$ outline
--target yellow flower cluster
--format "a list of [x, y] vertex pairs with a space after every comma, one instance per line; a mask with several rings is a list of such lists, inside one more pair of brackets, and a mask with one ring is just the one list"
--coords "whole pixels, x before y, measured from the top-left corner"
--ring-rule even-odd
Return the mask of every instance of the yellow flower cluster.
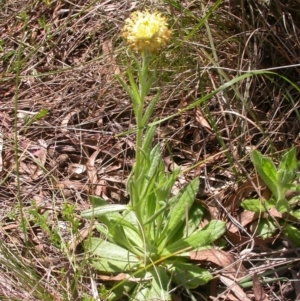
[[168, 28], [166, 18], [159, 13], [158, 12], [150, 13], [147, 11], [136, 11], [131, 14], [130, 17], [125, 20], [125, 24], [123, 28], [123, 37], [131, 49], [139, 53], [143, 52], [144, 50], [150, 53], [155, 53], [165, 46], [169, 40], [171, 32]]

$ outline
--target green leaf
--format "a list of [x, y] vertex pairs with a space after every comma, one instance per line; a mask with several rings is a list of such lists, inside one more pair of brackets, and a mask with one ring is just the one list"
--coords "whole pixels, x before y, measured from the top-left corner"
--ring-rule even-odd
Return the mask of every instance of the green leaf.
[[88, 198], [90, 202], [91, 203], [93, 208], [101, 206], [103, 206], [107, 205], [107, 201], [106, 201], [100, 197], [98, 196], [89, 195]]
[[178, 230], [178, 232], [174, 238], [173, 237], [173, 241], [176, 241], [183, 238], [187, 237], [192, 234], [196, 230], [197, 230], [203, 218], [205, 211], [205, 207], [200, 204], [196, 203], [194, 203], [188, 213], [188, 221], [187, 225], [185, 222], [185, 226]]
[[145, 154], [149, 155], [151, 151], [152, 147], [153, 138], [155, 133], [156, 127], [157, 126], [152, 126], [148, 127], [143, 140], [142, 149]]
[[[267, 210], [264, 208], [270, 209], [275, 207], [276, 203], [274, 200], [260, 201], [262, 200], [256, 199], [247, 199], [243, 201], [242, 200], [241, 206], [246, 210], [248, 210], [252, 212], [261, 213], [265, 212]], [[264, 205], [263, 203], [264, 201]]]
[[145, 172], [143, 184], [143, 189], [140, 196], [140, 203], [143, 221], [142, 220], [143, 224], [153, 216], [157, 207], [157, 201], [155, 198], [156, 183], [160, 180], [157, 178], [160, 173], [159, 173], [163, 168], [160, 154], [159, 145], [156, 145], [151, 152], [149, 160], [150, 164], [149, 168]]
[[[128, 239], [131, 243], [132, 241], [131, 248], [128, 249], [131, 250], [137, 246], [140, 248], [144, 245], [143, 241], [140, 235], [140, 232], [139, 227], [137, 223], [137, 219], [133, 211], [128, 211], [130, 212], [125, 212], [124, 215], [112, 215], [110, 219], [111, 224], [122, 228], [126, 237], [128, 242]], [[111, 231], [114, 229], [108, 229], [112, 232], [110, 233], [115, 233], [117, 231]], [[128, 245], [127, 244], [124, 246], [128, 248]], [[115, 236], [114, 234], [112, 235]]]
[[144, 196], [151, 193], [151, 189], [155, 183], [154, 182], [152, 186], [149, 186], [149, 183], [154, 179], [157, 174], [159, 170], [158, 169], [161, 163], [161, 159], [159, 145], [156, 145], [152, 150], [150, 153], [149, 161], [150, 165], [146, 171], [145, 169], [145, 174], [143, 184], [143, 189], [141, 194], [141, 198], [146, 197]]
[[181, 168], [180, 170], [180, 167], [175, 169], [174, 170], [172, 173], [169, 173], [165, 174], [165, 177], [160, 177], [159, 189], [160, 193], [158, 197], [159, 197], [160, 200], [165, 200], [170, 197], [171, 192], [172, 188], [174, 185], [180, 174]]
[[270, 158], [262, 156], [262, 154], [255, 150], [251, 153], [251, 159], [259, 175], [271, 191], [277, 200], [281, 198], [281, 190], [279, 184], [277, 180], [277, 171], [275, 166], [273, 162]]
[[155, 105], [157, 102], [159, 98], [159, 94], [157, 93], [152, 99], [148, 105], [147, 104], [146, 110], [143, 116], [142, 121], [143, 124], [147, 124], [147, 123], [149, 119], [152, 115]]
[[182, 285], [190, 289], [194, 289], [201, 285], [205, 285], [208, 282], [213, 278], [211, 274], [205, 269], [197, 266], [192, 263], [184, 263], [175, 261], [173, 267], [170, 269], [172, 273], [172, 278], [175, 283], [179, 285]]
[[30, 125], [34, 122], [42, 118], [46, 115], [47, 115], [48, 111], [47, 109], [41, 109], [40, 111], [36, 113], [33, 117], [30, 118], [28, 123], [25, 125]]
[[134, 100], [134, 97], [132, 92], [129, 86], [123, 81], [119, 75], [116, 75], [116, 77], [119, 82], [123, 88], [125, 90], [132, 100]]
[[140, 262], [138, 258], [134, 254], [123, 248], [107, 241], [99, 238], [92, 238], [87, 240], [85, 244], [85, 250], [94, 256], [97, 256], [97, 259], [93, 259], [92, 263], [94, 267], [100, 271], [104, 272], [115, 273], [128, 271], [132, 271], [138, 267]]
[[123, 283], [122, 284], [122, 285], [115, 288], [113, 287], [109, 294], [106, 293], [106, 294], [101, 293], [100, 295], [101, 299], [100, 300], [110, 301], [114, 301], [118, 300], [125, 295], [129, 295], [129, 293], [136, 285], [136, 283], [135, 282], [131, 282], [127, 281]]
[[[172, 300], [170, 293], [170, 287], [171, 283], [170, 278], [164, 266], [159, 265], [161, 266], [155, 266], [152, 270], [152, 276], [153, 278], [151, 286], [155, 294], [159, 293], [160, 300]], [[153, 294], [153, 292], [150, 300], [155, 300]]]
[[96, 224], [96, 229], [109, 241], [115, 244], [125, 248], [138, 256], [143, 256], [145, 252], [141, 250], [145, 244], [143, 236], [141, 234], [137, 219], [134, 211], [126, 211], [122, 214], [116, 212], [110, 213], [100, 217], [101, 224]]
[[137, 106], [141, 104], [141, 100], [138, 88], [134, 80], [131, 72], [129, 70], [127, 73], [130, 84], [131, 91], [132, 95], [132, 99], [134, 107], [134, 108], [137, 112]]
[[105, 215], [112, 212], [118, 212], [122, 211], [127, 210], [130, 208], [128, 205], [116, 204], [111, 204], [107, 205], [106, 203], [106, 205], [93, 208], [86, 210], [81, 213], [81, 217], [83, 218], [87, 218], [98, 217]]
[[134, 301], [139, 300], [139, 301], [158, 300], [171, 300], [170, 289], [169, 287], [170, 283], [170, 278], [167, 274], [165, 268], [161, 266], [155, 266], [146, 273], [145, 277], [146, 279], [150, 278], [149, 284], [144, 281], [139, 281], [139, 283], [132, 295], [130, 296], [130, 300]]
[[126, 234], [123, 227], [117, 224], [115, 224], [108, 222], [109, 226], [105, 226], [107, 225], [107, 221], [106, 219], [104, 224], [96, 224], [96, 228], [98, 232], [102, 234], [105, 238], [105, 239], [114, 244], [125, 248], [138, 256], [143, 256], [144, 253], [137, 249], [136, 245], [131, 242]]
[[277, 176], [278, 182], [282, 184], [282, 186], [284, 186], [292, 183], [295, 178], [297, 171], [297, 166], [296, 153], [295, 148], [292, 148], [292, 149], [285, 153], [283, 156], [278, 168]]
[[144, 98], [147, 94], [148, 95], [149, 92], [155, 79], [155, 73], [152, 73], [148, 78], [145, 85], [144, 90], [144, 96], [143, 94]]
[[272, 220], [267, 220], [269, 219], [261, 218], [259, 222], [257, 228], [256, 234], [263, 239], [266, 239], [273, 236], [277, 228], [275, 224]]
[[289, 224], [287, 224], [284, 228], [284, 232], [286, 235], [296, 247], [300, 247], [300, 230], [294, 226]]
[[185, 252], [196, 250], [200, 248], [205, 247], [211, 245], [214, 241], [222, 236], [226, 230], [226, 226], [225, 222], [217, 220], [213, 220], [206, 226], [202, 229], [195, 232], [186, 238], [181, 239], [177, 241], [170, 245], [166, 246], [161, 255], [162, 256], [168, 256], [172, 254], [179, 254]]
[[299, 210], [295, 210], [290, 213], [292, 216], [296, 218], [300, 221], [300, 210], [298, 209]]
[[284, 198], [283, 198], [279, 200], [278, 200], [276, 204], [276, 208], [279, 212], [283, 213], [285, 212], [289, 212], [290, 210], [290, 206], [288, 201]]
[[197, 193], [199, 185], [199, 179], [195, 178], [193, 181], [183, 188], [178, 196], [178, 201], [176, 201], [174, 205], [171, 209], [168, 217], [169, 219], [168, 223], [163, 235], [166, 240], [166, 242], [171, 240], [178, 230], [182, 225], [190, 208], [193, 203]]

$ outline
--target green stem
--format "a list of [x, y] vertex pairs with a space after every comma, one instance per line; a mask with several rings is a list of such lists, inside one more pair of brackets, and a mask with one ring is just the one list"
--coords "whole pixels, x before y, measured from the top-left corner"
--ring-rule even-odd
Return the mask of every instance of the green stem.
[[149, 62], [148, 55], [145, 51], [142, 54], [142, 65], [139, 73], [139, 96], [140, 100], [138, 104], [136, 119], [137, 128], [136, 145], [136, 158], [134, 174], [133, 180], [134, 190], [134, 196], [132, 205], [134, 206], [136, 211], [137, 217], [142, 225], [142, 209], [140, 204], [141, 200], [139, 199], [143, 188], [142, 186], [143, 184], [141, 180], [143, 177], [141, 176], [142, 170], [143, 161], [142, 142], [144, 126], [143, 122], [143, 118], [144, 104], [146, 93], [146, 86], [148, 78], [148, 68]]

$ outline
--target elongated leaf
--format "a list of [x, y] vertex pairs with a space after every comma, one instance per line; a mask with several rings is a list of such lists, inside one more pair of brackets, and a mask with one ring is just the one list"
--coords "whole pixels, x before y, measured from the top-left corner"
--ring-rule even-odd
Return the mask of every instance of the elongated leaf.
[[155, 145], [155, 147], [151, 152], [149, 160], [150, 165], [146, 171], [145, 169], [145, 175], [143, 185], [144, 183], [143, 191], [142, 189], [141, 197], [146, 196], [154, 192], [157, 181], [157, 175], [158, 177], [160, 171], [163, 170], [162, 161], [160, 155], [159, 147]]
[[300, 209], [296, 210], [295, 210], [290, 213], [292, 216], [296, 218], [300, 221]]
[[263, 205], [263, 201], [262, 201], [258, 199], [247, 199], [243, 201], [242, 200], [241, 206], [245, 209], [253, 212], [260, 213], [264, 212], [267, 210], [264, 208], [270, 209], [275, 207], [276, 203], [274, 200], [270, 200], [264, 201], [264, 203]]
[[35, 115], [30, 118], [26, 124], [26, 125], [30, 125], [34, 122], [37, 121], [42, 118], [46, 115], [47, 115], [48, 111], [47, 109], [41, 109], [40, 111], [35, 114]]
[[135, 301], [139, 300], [140, 301], [158, 300], [162, 301], [165, 300], [167, 301], [172, 299], [169, 292], [171, 290], [167, 287], [170, 285], [170, 279], [166, 273], [165, 269], [161, 266], [157, 266], [150, 269], [145, 275], [145, 279], [149, 279], [147, 284], [144, 279], [144, 281], [140, 281], [133, 293], [130, 297], [130, 300]]
[[91, 203], [93, 208], [96, 207], [103, 206], [107, 205], [107, 201], [106, 201], [100, 197], [99, 196], [89, 195], [88, 198], [90, 202]]
[[159, 181], [160, 181], [156, 190], [156, 198], [160, 201], [165, 201], [169, 199], [171, 194], [172, 187], [173, 187], [180, 173], [180, 168], [176, 168], [172, 173], [168, 174], [164, 174], [164, 175], [159, 177]]
[[117, 79], [123, 88], [125, 90], [132, 100], [134, 100], [134, 97], [132, 92], [129, 86], [123, 81], [119, 75], [116, 75]]
[[273, 162], [270, 158], [265, 157], [257, 151], [256, 150], [251, 153], [251, 159], [259, 175], [271, 191], [277, 200], [281, 198], [281, 193], [279, 184], [277, 180], [277, 171], [275, 166]]
[[205, 211], [205, 207], [200, 204], [194, 203], [188, 213], [188, 221], [183, 228], [179, 229], [177, 234], [176, 234], [172, 240], [174, 242], [180, 239], [185, 238], [192, 234], [197, 230], [198, 230], [199, 225], [203, 218]]
[[280, 199], [276, 202], [276, 208], [279, 212], [283, 213], [285, 212], [289, 212], [290, 210], [290, 206], [288, 201], [284, 198]]
[[171, 240], [178, 230], [183, 224], [186, 218], [186, 214], [189, 210], [196, 196], [198, 190], [199, 184], [199, 179], [195, 178], [194, 180], [182, 189], [180, 194], [178, 200], [171, 209], [168, 217], [169, 219], [166, 229], [163, 235], [166, 239], [166, 242]]
[[143, 124], [147, 124], [147, 123], [149, 119], [152, 115], [155, 105], [157, 102], [159, 98], [159, 94], [156, 94], [147, 106], [147, 107], [142, 119]]
[[202, 229], [195, 232], [186, 238], [177, 241], [170, 245], [166, 246], [163, 251], [161, 256], [168, 256], [172, 254], [178, 254], [189, 251], [196, 250], [202, 247], [210, 246], [214, 241], [222, 236], [226, 230], [226, 226], [224, 222], [216, 220], [213, 220], [206, 226]]
[[170, 274], [169, 276], [166, 270], [163, 266], [157, 266], [151, 270], [152, 276], [151, 290], [153, 290], [149, 293], [153, 296], [150, 300], [154, 300], [154, 294], [158, 293], [160, 298], [159, 300], [172, 300], [170, 293], [170, 287], [171, 283]]
[[152, 147], [153, 138], [155, 133], [156, 127], [157, 126], [152, 126], [148, 127], [143, 140], [142, 148], [144, 153], [150, 155], [150, 154]]
[[161, 164], [161, 158], [160, 154], [159, 145], [156, 145], [152, 150], [150, 153], [150, 156], [149, 161], [150, 165], [148, 168], [148, 170], [145, 170], [145, 178], [143, 184], [144, 186], [142, 192], [141, 197], [144, 197], [147, 193], [149, 194], [150, 193], [150, 189], [149, 184], [152, 180], [157, 174], [159, 165]]
[[273, 236], [275, 231], [277, 230], [277, 228], [274, 222], [274, 221], [263, 218], [259, 221], [257, 229], [256, 234], [263, 239], [266, 239]]
[[[115, 214], [110, 217], [110, 223], [114, 226], [108, 229], [110, 234], [111, 234], [114, 241], [119, 245], [121, 245], [136, 254], [137, 247], [141, 250], [144, 244], [143, 241], [143, 237], [141, 236], [139, 227], [136, 220], [136, 217], [133, 211], [126, 213], [123, 215]], [[123, 232], [126, 239], [125, 245], [123, 237], [122, 236], [122, 241], [118, 238], [121, 232]], [[139, 254], [142, 252], [138, 252]], [[108, 236], [110, 238], [112, 237]]]
[[129, 293], [136, 285], [136, 283], [134, 282], [127, 281], [123, 283], [122, 284], [122, 285], [115, 288], [113, 287], [110, 292], [109, 290], [106, 295], [101, 292], [101, 300], [110, 301], [114, 301], [119, 300], [122, 296], [127, 295], [129, 295]]
[[99, 217], [107, 214], [113, 212], [118, 212], [130, 209], [128, 205], [116, 204], [108, 204], [110, 205], [101, 206], [89, 209], [82, 212], [81, 215], [82, 218], [86, 218]]
[[135, 107], [141, 103], [141, 100], [138, 88], [135, 82], [134, 81], [132, 74], [129, 70], [127, 73], [129, 79], [131, 90], [132, 96], [132, 100], [134, 103], [134, 107]]
[[142, 252], [138, 249], [137, 248], [135, 244], [134, 244], [129, 240], [127, 235], [123, 227], [117, 224], [113, 224], [109, 222], [111, 226], [107, 227], [105, 222], [105, 224], [96, 224], [96, 228], [98, 232], [102, 234], [105, 238], [105, 240], [107, 240], [114, 244], [124, 248], [130, 251], [138, 256], [143, 256], [143, 252]]
[[105, 272], [110, 272], [115, 273], [125, 271], [130, 271], [139, 266], [139, 259], [132, 253], [127, 250], [109, 242], [98, 238], [92, 238], [86, 241], [85, 246], [86, 251], [91, 252], [89, 253], [97, 257], [98, 259], [92, 261], [93, 266], [99, 270]]
[[296, 228], [296, 227], [289, 224], [287, 224], [284, 229], [284, 232], [286, 235], [296, 247], [300, 247], [300, 232], [299, 228]]
[[125, 248], [140, 257], [144, 256], [144, 252], [142, 249], [144, 244], [143, 239], [139, 225], [138, 225], [136, 216], [134, 211], [126, 211], [121, 214], [117, 212], [109, 213], [105, 215], [100, 217], [101, 224], [96, 224], [96, 229], [109, 241], [115, 244]]
[[155, 75], [153, 72], [148, 78], [145, 85], [144, 90], [144, 96], [148, 95], [149, 92], [152, 86], [153, 82], [155, 79]]
[[278, 182], [282, 184], [282, 186], [285, 186], [292, 183], [292, 182], [295, 178], [297, 171], [297, 166], [296, 153], [295, 148], [293, 148], [287, 152], [283, 155], [282, 159], [279, 165], [277, 174]]
[[188, 263], [176, 262], [175, 260], [173, 267], [170, 269], [172, 273], [172, 278], [175, 283], [179, 285], [182, 285], [190, 289], [194, 289], [201, 285], [203, 285], [210, 281], [213, 278], [211, 274], [206, 269], [198, 267], [192, 263]]

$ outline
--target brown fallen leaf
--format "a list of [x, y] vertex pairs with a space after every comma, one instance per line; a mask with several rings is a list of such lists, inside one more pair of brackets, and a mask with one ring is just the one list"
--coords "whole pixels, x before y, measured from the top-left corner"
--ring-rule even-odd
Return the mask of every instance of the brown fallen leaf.
[[90, 227], [89, 226], [84, 228], [79, 231], [79, 235], [77, 235], [68, 243], [68, 247], [69, 251], [73, 252], [76, 248], [78, 244], [80, 244], [91, 232], [93, 228], [94, 230], [94, 226]]
[[130, 275], [125, 273], [121, 273], [115, 276], [101, 275], [96, 276], [101, 280], [106, 281], [121, 281], [126, 279], [127, 280], [133, 282], [147, 281], [151, 279], [151, 277], [146, 277], [140, 278], [130, 277]]
[[88, 178], [89, 178], [91, 184], [91, 190], [93, 190], [89, 192], [92, 194], [94, 194], [94, 190], [93, 192], [95, 186], [93, 185], [97, 184], [98, 177], [97, 176], [97, 169], [95, 166], [95, 161], [97, 157], [100, 152], [100, 150], [97, 150], [90, 156], [86, 165], [87, 167]]
[[204, 118], [202, 113], [199, 108], [196, 108], [195, 111], [195, 118], [196, 120], [199, 124], [200, 125], [206, 129], [211, 133], [212, 133], [212, 129], [206, 119]]
[[[226, 231], [226, 238], [234, 245], [243, 244], [251, 241], [253, 239], [248, 236], [243, 236], [238, 233], [233, 233], [229, 231]], [[264, 245], [268, 243], [274, 242], [276, 240], [277, 236], [273, 236], [275, 237], [271, 237], [264, 239], [256, 237], [253, 238], [255, 246]]]
[[251, 301], [251, 299], [249, 299], [243, 290], [238, 284], [238, 283], [233, 280], [230, 278], [224, 276], [220, 276], [220, 278], [221, 282], [227, 286], [234, 294], [238, 299], [240, 301]]
[[[256, 220], [260, 217], [264, 217], [265, 218], [269, 217], [269, 214], [267, 213], [263, 213], [261, 214], [249, 211], [243, 211], [242, 213], [238, 215], [237, 219], [243, 228], [252, 222]], [[229, 222], [231, 223], [227, 223], [227, 228], [230, 232], [235, 233], [239, 231], [239, 227], [235, 225], [236, 224]], [[278, 212], [276, 208], [272, 208], [268, 210], [270, 211], [269, 212], [272, 217], [278, 218], [282, 218], [282, 213]]]
[[243, 264], [237, 261], [232, 254], [229, 253], [221, 250], [212, 249], [210, 250], [206, 250], [194, 251], [189, 253], [192, 260], [203, 261], [211, 262], [223, 268], [222, 273], [224, 275], [229, 275], [232, 277], [236, 278], [240, 278], [246, 276], [248, 273], [247, 269], [243, 266]]
[[225, 202], [226, 209], [230, 211], [230, 212], [234, 212], [236, 208], [239, 208], [241, 203], [247, 196], [253, 192], [261, 191], [260, 192], [260, 194], [262, 198], [266, 200], [267, 198], [268, 200], [271, 195], [270, 191], [266, 186], [263, 181], [259, 176], [255, 176], [248, 180], [239, 186], [237, 190], [229, 195]]
[[253, 290], [255, 298], [255, 301], [269, 301], [269, 300], [265, 294], [265, 293], [260, 283], [259, 278], [257, 274], [258, 273], [254, 273], [253, 278]]

